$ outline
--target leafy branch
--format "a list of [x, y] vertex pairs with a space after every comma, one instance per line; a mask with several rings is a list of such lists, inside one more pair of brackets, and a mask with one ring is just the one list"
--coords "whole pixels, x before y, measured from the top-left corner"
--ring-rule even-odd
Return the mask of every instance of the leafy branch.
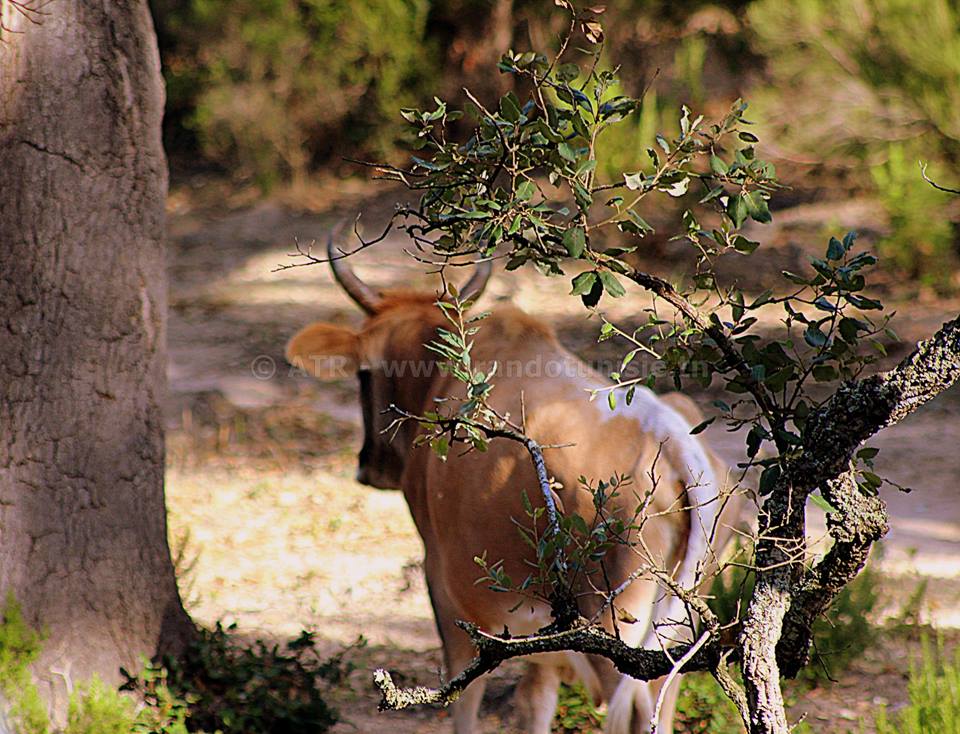
[[[737, 287], [717, 283], [715, 264], [719, 257], [750, 256], [760, 245], [741, 231], [747, 221], [770, 222], [769, 198], [779, 187], [773, 166], [759, 158], [744, 103], [738, 100], [724, 118], [712, 124], [682, 108], [675, 137], [657, 135], [643, 161], [614, 180], [598, 180], [597, 142], [606, 130], [636, 112], [643, 100], [617, 94], [617, 72], [601, 65], [602, 34], [597, 11], [577, 11], [567, 0], [557, 0], [571, 20], [557, 55], [507, 52], [498, 67], [528, 85], [525, 101], [510, 91], [493, 106], [471, 96], [464, 110], [453, 110], [439, 98], [430, 110], [404, 109], [418, 153], [407, 169], [379, 165], [377, 174], [422, 193], [416, 206], [399, 206], [388, 227], [406, 233], [417, 251], [442, 265], [459, 256], [504, 260], [508, 271], [530, 264], [549, 277], [571, 272], [571, 293], [596, 310], [603, 299], [627, 296], [623, 280], [654, 295], [654, 306], [640, 329], [622, 328], [605, 318], [599, 337], [625, 339], [630, 347], [608, 391], [612, 406], [621, 387], [630, 403], [641, 381], [623, 378], [623, 369], [638, 353], [665, 358], [678, 388], [691, 377], [708, 386], [716, 377], [732, 399], [715, 403], [731, 429], [746, 429], [746, 460], [740, 468], [760, 467], [758, 494], [766, 498], [758, 517], [755, 559], [756, 584], [743, 620], [716, 620], [696, 594], [654, 563], [640, 566], [671, 592], [702, 625], [696, 643], [660, 650], [637, 650], [579, 615], [569, 574], [585, 537], [603, 521], [602, 501], [592, 522], [563, 517], [555, 503], [542, 447], [525, 435], [524, 426], [489, 407], [495, 369], [482, 371], [470, 359], [475, 320], [463, 319], [462, 303], [441, 303], [450, 325], [431, 346], [467, 392], [420, 416], [395, 410], [398, 421], [418, 421], [423, 437], [443, 459], [454, 444], [481, 451], [497, 437], [521, 443], [532, 459], [546, 508], [549, 547], [535, 534], [528, 539], [551, 550], [553, 625], [532, 636], [493, 635], [464, 624], [479, 653], [467, 669], [440, 689], [400, 690], [384, 672], [377, 675], [386, 707], [449, 702], [470, 682], [507, 658], [546, 651], [571, 650], [607, 656], [624, 673], [646, 680], [687, 670], [710, 669], [736, 704], [751, 732], [787, 732], [779, 674], [795, 675], [808, 659], [812, 623], [862, 567], [872, 545], [886, 530], [885, 511], [876, 493], [882, 481], [871, 469], [876, 450], [862, 447], [863, 442], [940, 393], [960, 377], [960, 319], [949, 323], [890, 372], [863, 377], [885, 350], [883, 338], [894, 339], [879, 301], [866, 294], [867, 276], [877, 257], [857, 247], [854, 233], [828, 241], [823, 257], [811, 261], [812, 273], [783, 273], [783, 286], [748, 299]], [[654, 230], [644, 215], [653, 196], [682, 210], [679, 234], [697, 253], [697, 270], [686, 285], [640, 270], [633, 254]], [[805, 553], [805, 505], [815, 491], [829, 509], [828, 529], [835, 543], [820, 563], [810, 566]], [[738, 688], [723, 666], [739, 658], [746, 686]], [[517, 590], [493, 565], [485, 568], [498, 588]], [[458, 142], [452, 122], [463, 119], [473, 124], [467, 139]], [[736, 642], [721, 642], [720, 629], [741, 624]], [[641, 518], [625, 522], [619, 544]], [[667, 304], [673, 320], [658, 315], [658, 304]], [[589, 49], [571, 42], [579, 32]], [[616, 590], [605, 589], [611, 606]]]

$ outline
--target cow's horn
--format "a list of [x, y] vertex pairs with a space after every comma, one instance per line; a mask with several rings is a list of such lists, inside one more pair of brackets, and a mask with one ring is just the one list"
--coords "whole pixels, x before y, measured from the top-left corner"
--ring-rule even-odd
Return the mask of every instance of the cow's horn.
[[460, 299], [463, 301], [475, 301], [481, 296], [486, 286], [492, 271], [492, 260], [484, 260], [476, 266], [473, 273], [470, 278], [460, 291]]
[[335, 233], [341, 228], [337, 226], [336, 230], [331, 230], [328, 241], [327, 248], [328, 257], [334, 277], [347, 294], [369, 315], [376, 313], [379, 309], [382, 299], [379, 293], [361, 281], [346, 262], [344, 254], [334, 247], [334, 241]]

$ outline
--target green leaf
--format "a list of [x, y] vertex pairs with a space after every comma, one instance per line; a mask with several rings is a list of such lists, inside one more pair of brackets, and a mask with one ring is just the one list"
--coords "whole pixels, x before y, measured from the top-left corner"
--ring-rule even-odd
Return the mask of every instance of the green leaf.
[[626, 187], [630, 190], [637, 190], [643, 188], [643, 181], [644, 177], [641, 171], [630, 174], [624, 173], [623, 176]]
[[804, 339], [809, 346], [816, 348], [824, 347], [828, 340], [827, 336], [821, 331], [819, 327], [814, 324], [810, 324], [804, 332]]
[[746, 202], [741, 194], [732, 194], [729, 199], [726, 210], [727, 214], [737, 228], [741, 227], [749, 214]]
[[766, 432], [762, 427], [755, 425], [749, 430], [746, 440], [748, 457], [753, 458], [758, 452], [765, 436]]
[[660, 189], [672, 197], [678, 198], [686, 194], [690, 181], [689, 177], [685, 177], [667, 186], [663, 187]]
[[853, 344], [858, 338], [861, 322], [859, 320], [847, 317], [843, 317], [840, 321], [838, 327], [841, 338], [849, 344]]
[[693, 427], [690, 431], [690, 435], [695, 435], [700, 433], [713, 423], [716, 419], [716, 417], [712, 417], [705, 420]]
[[596, 271], [589, 271], [580, 274], [573, 278], [571, 295], [583, 295], [590, 292], [598, 281], [598, 277]]
[[558, 151], [561, 157], [571, 162], [575, 162], [578, 156], [576, 150], [566, 142], [561, 142], [558, 146]]
[[784, 270], [785, 271], [781, 271], [781, 275], [787, 280], [798, 285], [810, 285], [810, 279]]
[[577, 166], [576, 173], [577, 176], [581, 176], [596, 169], [597, 163], [597, 159], [585, 159]]
[[585, 249], [585, 232], [583, 228], [579, 226], [566, 230], [563, 236], [563, 243], [570, 257], [577, 259], [581, 257]]
[[781, 467], [777, 464], [772, 464], [764, 469], [761, 475], [758, 488], [761, 495], [767, 495], [772, 491], [781, 474]]
[[758, 248], [760, 243], [749, 239], [738, 234], [734, 239], [733, 246], [736, 251], [748, 255], [753, 253]]
[[627, 209], [627, 215], [630, 219], [630, 223], [634, 225], [636, 231], [641, 237], [648, 232], [653, 232], [653, 228], [647, 222], [647, 220], [642, 217], [633, 209]]
[[699, 201], [700, 205], [706, 203], [716, 198], [725, 193], [725, 190], [723, 186], [716, 186], [706, 195]]
[[710, 165], [712, 172], [718, 175], [725, 175], [728, 171], [728, 166], [723, 160], [713, 153], [710, 157]]
[[815, 505], [827, 513], [837, 513], [838, 510], [817, 492], [809, 494], [810, 499], [813, 503]]
[[837, 261], [842, 259], [845, 252], [844, 246], [840, 241], [835, 238], [831, 237], [828, 246], [826, 254], [827, 259], [833, 261]]
[[812, 371], [812, 374], [816, 382], [828, 382], [837, 379], [839, 375], [836, 369], [830, 365], [821, 364], [814, 367]]
[[515, 196], [518, 201], [527, 201], [532, 197], [536, 189], [535, 184], [531, 181], [525, 180], [517, 186]]
[[623, 296], [626, 292], [624, 288], [617, 279], [616, 276], [608, 271], [600, 271], [599, 277], [605, 291], [613, 297], [617, 298]]
[[579, 181], [575, 181], [573, 187], [574, 194], [578, 207], [585, 212], [589, 209], [593, 202], [592, 194]]
[[608, 405], [611, 410], [615, 410], [617, 404], [616, 395], [614, 390], [610, 390], [608, 393], [608, 397], [607, 399]]
[[845, 294], [846, 300], [856, 307], [865, 310], [881, 310], [883, 307], [881, 302], [877, 300], [853, 294]]
[[586, 522], [583, 517], [576, 513], [575, 513], [570, 516], [571, 525], [575, 531], [583, 535], [589, 534], [589, 529]]
[[751, 192], [744, 195], [744, 200], [749, 216], [756, 221], [762, 223], [768, 223], [772, 221], [772, 216], [770, 213], [767, 202], [759, 192]]
[[584, 306], [591, 308], [595, 307], [598, 303], [602, 295], [604, 290], [602, 281], [598, 278], [594, 278], [589, 292], [581, 294], [581, 299]]

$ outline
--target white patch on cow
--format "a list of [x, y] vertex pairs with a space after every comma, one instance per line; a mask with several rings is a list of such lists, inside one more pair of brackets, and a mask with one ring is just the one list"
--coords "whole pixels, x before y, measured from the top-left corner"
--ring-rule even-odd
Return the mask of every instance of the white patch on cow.
[[[692, 427], [684, 417], [647, 388], [638, 386], [630, 404], [625, 401], [625, 389], [617, 390], [617, 405], [612, 411], [606, 401], [593, 403], [604, 423], [616, 416], [627, 417], [636, 421], [640, 428], [662, 446], [661, 461], [666, 460], [681, 476], [687, 488], [687, 497], [693, 516], [687, 550], [675, 579], [682, 587], [689, 588], [696, 582], [698, 565], [706, 561], [712, 533], [719, 507], [718, 497], [720, 486], [708, 456], [699, 439], [689, 434]], [[658, 604], [652, 621], [683, 620], [684, 609], [679, 599], [668, 593]], [[647, 646], [658, 646], [656, 630], [651, 626], [643, 643]]]

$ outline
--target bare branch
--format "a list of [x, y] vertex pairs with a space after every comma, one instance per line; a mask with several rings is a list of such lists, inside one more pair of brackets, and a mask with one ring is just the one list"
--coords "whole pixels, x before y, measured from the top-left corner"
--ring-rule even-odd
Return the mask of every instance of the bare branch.
[[[633, 648], [599, 627], [584, 624], [582, 619], [566, 629], [546, 628], [538, 634], [518, 637], [485, 633], [472, 624], [461, 622], [457, 623], [470, 637], [479, 652], [463, 672], [438, 688], [417, 687], [411, 688], [398, 688], [387, 671], [380, 669], [375, 672], [374, 680], [382, 695], [380, 710], [397, 710], [416, 705], [447, 705], [455, 701], [470, 683], [494, 669], [507, 659], [547, 652], [571, 651], [602, 656], [612, 661], [620, 672], [639, 680], [655, 680], [675, 670], [680, 673], [711, 669], [718, 663], [720, 651], [716, 638], [707, 631], [697, 643], [673, 646], [666, 651]], [[679, 665], [673, 661], [686, 659]]]
[[651, 734], [656, 734], [657, 730], [657, 723], [660, 719], [660, 715], [663, 703], [670, 686], [685, 664], [689, 662], [710, 638], [711, 633], [707, 630], [700, 637], [676, 663], [661, 686], [654, 710], [652, 718]]
[[926, 170], [927, 168], [927, 164], [923, 162], [919, 162], [922, 178], [928, 183], [936, 189], [944, 192], [953, 194], [960, 195], [960, 190], [945, 187], [937, 183], [928, 177]]

